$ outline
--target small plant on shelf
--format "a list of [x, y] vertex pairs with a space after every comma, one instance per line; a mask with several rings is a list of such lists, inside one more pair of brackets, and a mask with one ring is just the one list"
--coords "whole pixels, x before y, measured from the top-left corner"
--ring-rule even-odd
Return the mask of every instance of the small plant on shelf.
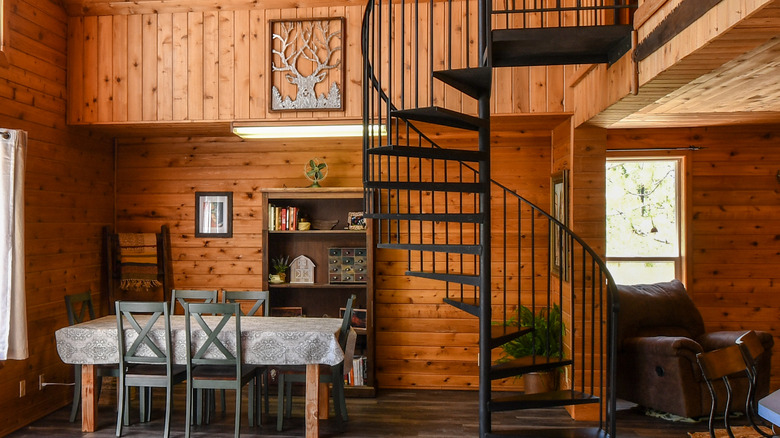
[[289, 268], [289, 256], [283, 256], [279, 256], [271, 259], [271, 265], [273, 272], [269, 277], [269, 282], [277, 284], [286, 282], [286, 272]]

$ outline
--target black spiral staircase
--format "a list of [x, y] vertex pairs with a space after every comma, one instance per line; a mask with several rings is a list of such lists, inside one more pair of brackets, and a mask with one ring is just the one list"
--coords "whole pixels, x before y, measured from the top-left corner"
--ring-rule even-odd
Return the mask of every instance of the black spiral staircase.
[[[494, 68], [503, 67], [615, 62], [630, 49], [631, 2], [618, 0], [509, 0], [499, 5], [486, 0], [369, 0], [364, 14], [362, 45], [364, 60], [364, 179], [366, 216], [374, 219], [378, 247], [408, 251], [406, 275], [445, 282], [446, 302], [479, 318], [479, 409], [480, 437], [507, 436], [534, 436], [597, 437], [616, 436], [614, 380], [616, 293], [613, 280], [600, 256], [563, 223], [490, 177], [490, 104]], [[588, 427], [494, 430], [490, 421], [493, 412], [591, 404], [599, 420]], [[547, 370], [563, 370], [563, 388], [547, 393], [502, 395], [492, 387], [492, 381]], [[559, 343], [558, 353], [524, 357], [496, 364], [494, 350], [522, 336], [532, 336], [535, 343]], [[520, 304], [536, 315], [544, 308], [548, 319], [555, 308], [564, 322], [558, 333], [539, 333], [540, 327], [513, 325], [511, 317]], [[448, 109], [441, 102], [453, 93], [457, 89], [456, 108]], [[447, 132], [457, 132], [455, 142]]]

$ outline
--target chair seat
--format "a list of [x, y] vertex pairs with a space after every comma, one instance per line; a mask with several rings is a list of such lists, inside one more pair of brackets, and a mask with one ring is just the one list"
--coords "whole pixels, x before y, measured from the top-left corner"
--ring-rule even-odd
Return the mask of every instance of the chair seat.
[[[159, 377], [167, 379], [166, 366], [158, 365], [137, 364], [129, 366], [126, 374], [126, 378], [140, 377], [147, 378], [152, 378]], [[172, 375], [186, 374], [186, 366], [182, 365], [172, 365]]]
[[[195, 380], [212, 380], [216, 379], [231, 380], [236, 380], [236, 368], [233, 366], [195, 366], [192, 371], [192, 378]], [[249, 365], [251, 366], [242, 366], [242, 377], [253, 377], [257, 367]]]

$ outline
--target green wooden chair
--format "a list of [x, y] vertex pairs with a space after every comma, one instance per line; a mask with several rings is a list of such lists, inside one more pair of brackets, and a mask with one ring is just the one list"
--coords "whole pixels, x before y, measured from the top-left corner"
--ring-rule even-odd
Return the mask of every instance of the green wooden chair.
[[[142, 302], [116, 301], [116, 307], [119, 359], [119, 382], [117, 386], [119, 405], [117, 411], [117, 419], [116, 436], [121, 436], [123, 423], [122, 419], [129, 404], [128, 388], [133, 386], [142, 387], [166, 387], [166, 411], [164, 435], [167, 438], [170, 434], [170, 427], [173, 404], [173, 386], [185, 380], [187, 375], [185, 366], [173, 364], [173, 348], [171, 342], [171, 333], [169, 308], [166, 302]], [[152, 329], [162, 316], [163, 330], [161, 338], [159, 329]], [[141, 399], [142, 419], [145, 402]]]
[[[171, 314], [177, 314], [177, 310], [181, 309], [179, 314], [184, 314], [184, 308], [185, 304], [196, 302], [203, 303], [218, 303], [218, 290], [197, 290], [173, 289], [171, 295]], [[216, 409], [214, 397], [209, 396], [210, 403], [206, 418], [207, 424], [210, 420], [210, 413]], [[197, 424], [201, 425], [203, 421], [203, 412], [201, 403], [195, 402], [198, 408], [197, 417]], [[226, 412], [226, 404], [223, 393], [221, 405], [222, 413]], [[203, 391], [198, 391], [197, 395], [199, 399], [203, 396]], [[150, 402], [151, 404], [151, 397], [149, 397]]]
[[[269, 316], [270, 303], [269, 298], [269, 291], [229, 291], [223, 290], [222, 299], [222, 303], [238, 303], [243, 305], [241, 312], [242, 316]], [[257, 367], [258, 375], [260, 378], [260, 390], [263, 394], [265, 413], [269, 413], [269, 367]], [[243, 308], [251, 306], [249, 310], [245, 312]], [[224, 406], [224, 390], [222, 398]]]
[[[352, 349], [347, 348], [350, 328], [350, 323], [353, 305], [356, 295], [352, 294], [347, 301], [338, 341], [345, 354], [344, 361], [328, 368], [331, 370], [322, 370], [320, 376], [320, 383], [332, 383], [332, 395], [335, 413], [337, 417], [346, 422], [348, 418], [344, 389], [344, 365], [347, 360], [351, 361], [354, 353], [354, 344]], [[292, 404], [292, 382], [305, 382], [305, 372], [298, 367], [291, 367], [286, 369], [280, 369], [277, 380], [278, 388], [277, 431], [281, 431], [283, 427], [283, 416], [291, 416]], [[286, 410], [283, 409], [286, 396]]]
[[[251, 309], [245, 313], [242, 307], [241, 312], [242, 316], [269, 316], [269, 291], [223, 291], [222, 296], [222, 303], [237, 303], [241, 304], [246, 303], [251, 304]], [[262, 314], [258, 314], [261, 308], [263, 310]]]
[[[190, 303], [185, 305], [185, 337], [187, 356], [186, 368], [187, 374], [187, 405], [185, 427], [185, 437], [190, 437], [191, 417], [193, 402], [193, 389], [231, 389], [236, 391], [235, 402], [235, 437], [239, 438], [240, 430], [241, 406], [242, 398], [241, 394], [243, 386], [249, 384], [249, 405], [248, 414], [250, 426], [254, 426], [254, 417], [258, 404], [256, 398], [256, 366], [242, 364], [241, 329], [240, 323], [241, 317], [240, 304], [218, 304]], [[193, 323], [197, 324], [207, 336], [203, 342], [193, 342]], [[223, 333], [229, 325], [233, 325], [234, 331], [231, 338], [226, 340]], [[227, 348], [230, 344], [235, 345], [235, 354]], [[204, 318], [205, 315], [221, 316], [221, 318]]]
[[210, 303], [217, 303], [218, 299], [218, 290], [193, 290], [173, 289], [171, 293], [171, 304], [170, 313], [173, 315], [177, 314], [177, 310], [181, 308], [180, 314], [184, 314], [184, 304], [193, 302]]
[[[95, 315], [93, 303], [90, 290], [82, 293], [68, 295], [64, 296], [69, 326], [72, 325], [95, 319]], [[81, 401], [81, 365], [74, 365], [74, 393], [70, 418], [70, 422], [75, 422]], [[102, 377], [118, 377], [119, 371], [117, 365], [96, 365], [97, 378], [97, 393], [99, 398], [102, 385]]]

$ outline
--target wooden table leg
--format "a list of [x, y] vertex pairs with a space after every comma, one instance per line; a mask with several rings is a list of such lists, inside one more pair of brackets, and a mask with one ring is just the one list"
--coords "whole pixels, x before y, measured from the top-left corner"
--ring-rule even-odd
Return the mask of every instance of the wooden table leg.
[[314, 438], [319, 437], [319, 426], [318, 422], [319, 412], [319, 379], [320, 369], [319, 364], [306, 364], [306, 390], [305, 413], [305, 436], [308, 438]]
[[96, 376], [96, 369], [94, 365], [88, 364], [81, 365], [82, 376], [81, 381], [81, 389], [82, 393], [81, 397], [82, 411], [82, 432], [94, 432], [96, 427], [98, 407], [97, 398], [97, 394], [95, 390]]
[[329, 389], [329, 384], [320, 382], [318, 386], [319, 396], [319, 419], [323, 420], [327, 420], [329, 417], [329, 402], [330, 398]]

